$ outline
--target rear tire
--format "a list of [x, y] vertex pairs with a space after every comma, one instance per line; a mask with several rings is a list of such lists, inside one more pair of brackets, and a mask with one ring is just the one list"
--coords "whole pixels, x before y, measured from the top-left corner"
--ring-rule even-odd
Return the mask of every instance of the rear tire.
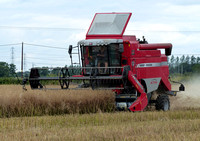
[[168, 95], [159, 95], [156, 100], [156, 104], [155, 107], [156, 105], [156, 110], [161, 110], [166, 111], [170, 110], [170, 103]]

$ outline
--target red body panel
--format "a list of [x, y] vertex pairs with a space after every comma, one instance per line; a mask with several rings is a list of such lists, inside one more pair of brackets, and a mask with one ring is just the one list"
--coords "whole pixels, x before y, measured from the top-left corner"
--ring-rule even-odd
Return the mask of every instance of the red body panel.
[[140, 82], [135, 78], [134, 74], [130, 71], [128, 73], [128, 79], [137, 90], [140, 94], [140, 95], [137, 99], [129, 108], [130, 110], [134, 112], [135, 111], [143, 111], [147, 105], [148, 103], [148, 101], [146, 93], [145, 94], [144, 89]]
[[172, 46], [172, 44], [168, 43], [160, 43], [158, 44], [140, 44], [140, 45], [139, 49], [142, 50], [149, 50], [162, 49], [171, 48]]
[[[167, 56], [163, 54], [161, 54], [161, 51], [156, 49], [164, 49], [173, 47], [170, 45], [172, 44], [160, 44], [162, 45], [156, 44], [140, 44], [135, 38], [135, 36], [126, 36], [123, 38], [124, 42], [124, 51], [122, 55], [122, 60], [128, 58], [127, 63], [131, 68], [132, 72], [137, 75], [136, 76], [139, 81], [142, 79], [149, 78], [156, 78], [160, 77], [163, 84], [167, 91], [171, 90], [171, 85], [169, 81], [168, 82], [169, 70], [167, 62]], [[149, 65], [153, 65], [151, 66], [140, 67], [144, 64]], [[142, 50], [140, 50], [141, 48], [142, 45]], [[135, 61], [134, 62], [134, 63], [131, 62]]]

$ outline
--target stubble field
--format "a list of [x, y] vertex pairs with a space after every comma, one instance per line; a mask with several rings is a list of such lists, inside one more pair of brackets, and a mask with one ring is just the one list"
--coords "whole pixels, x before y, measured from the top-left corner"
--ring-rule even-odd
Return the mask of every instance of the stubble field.
[[1, 140], [174, 140], [200, 140], [200, 94], [198, 89], [199, 83], [195, 83], [192, 80], [193, 86], [190, 81], [186, 83], [186, 92], [182, 92], [176, 97], [171, 97], [171, 110], [167, 112], [158, 111], [130, 112], [118, 112], [114, 110], [114, 94], [110, 91], [104, 91], [80, 90], [76, 91], [72, 90], [48, 91], [31, 91], [29, 88], [28, 91], [23, 91], [20, 85], [0, 85], [0, 134]]

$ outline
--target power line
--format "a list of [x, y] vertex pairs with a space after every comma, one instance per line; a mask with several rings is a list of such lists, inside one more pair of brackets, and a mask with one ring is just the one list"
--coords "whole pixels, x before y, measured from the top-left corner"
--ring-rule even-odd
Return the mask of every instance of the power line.
[[46, 58], [53, 59], [62, 59], [60, 60], [64, 59], [65, 60], [69, 58], [67, 55], [67, 52], [66, 54], [60, 53], [56, 53], [52, 54], [54, 53], [51, 54], [47, 53], [49, 54], [46, 53], [41, 55], [41, 52], [32, 54], [33, 53], [27, 52], [26, 51], [27, 57], [35, 58], [48, 59]]
[[76, 28], [71, 28], [63, 27], [65, 28], [61, 27], [62, 28], [54, 27], [29, 27], [15, 26], [0, 26], [0, 28], [5, 29], [16, 29], [31, 30], [57, 30], [61, 31], [76, 30], [86, 30], [88, 29]]
[[0, 57], [5, 59], [7, 57], [11, 57], [9, 56], [0, 56]]
[[[54, 30], [61, 31], [76, 30], [88, 30], [85, 28], [78, 28], [68, 27], [70, 28], [64, 27], [59, 28], [57, 27], [31, 27], [15, 26], [0, 26], [0, 28], [5, 29], [18, 29], [33, 30]], [[195, 32], [199, 33], [200, 31], [200, 30], [167, 30], [169, 31], [165, 30], [152, 30], [136, 29], [131, 29], [126, 31], [144, 32]]]
[[[62, 54], [58, 56], [55, 56], [47, 54], [43, 55], [42, 53], [42, 55], [38, 54], [32, 54], [30, 55], [34, 55], [29, 57], [29, 54], [31, 54], [26, 52], [27, 56], [27, 58], [33, 59], [31, 58], [35, 59], [35, 58], [43, 60], [42, 59], [46, 60], [44, 59], [53, 60], [64, 60], [69, 59], [69, 57], [65, 55], [65, 56]], [[17, 58], [19, 58], [18, 56]]]
[[43, 57], [44, 56], [40, 57], [39, 55], [35, 57], [28, 57], [26, 58], [34, 59], [47, 60], [59, 60], [68, 59], [68, 57], [58, 58], [53, 58], [49, 56]]
[[47, 59], [39, 58], [27, 57], [25, 58], [30, 58], [32, 60], [42, 60], [49, 61], [62, 62], [67, 60], [61, 59], [57, 60], [53, 59], [51, 59], [45, 58]]
[[199, 33], [200, 31], [200, 30], [167, 30], [169, 31], [165, 30], [142, 30], [138, 29], [140, 30], [126, 30], [129, 31], [142, 32], [173, 32], [171, 33], [176, 32], [188, 32], [189, 33], [190, 32], [194, 32]]
[[25, 45], [36, 46], [47, 48], [52, 48], [61, 49], [68, 50], [68, 48], [58, 47], [52, 46], [40, 45], [36, 44], [24, 43]]
[[[46, 53], [41, 55], [44, 56], [45, 58], [45, 56], [49, 57], [49, 56], [53, 58], [55, 57], [56, 58], [60, 58], [62, 54], [64, 56], [63, 59], [66, 55], [67, 54], [68, 54], [67, 50], [66, 52], [62, 50], [59, 50], [62, 52], [57, 51], [60, 53], [54, 52], [55, 53], [51, 52], [44, 52]], [[26, 50], [27, 55], [28, 54], [31, 54], [31, 56], [34, 55], [32, 56], [36, 55], [41, 54], [41, 52], [38, 48], [38, 50], [35, 49], [33, 53], [33, 50], [31, 53], [31, 50]]]
[[12, 46], [17, 45], [21, 45], [21, 43], [16, 43], [12, 44], [4, 44], [0, 45], [1, 46]]
[[[59, 64], [55, 63], [57, 64], [47, 63], [40, 63], [42, 62], [39, 63], [35, 62], [31, 62], [27, 61], [27, 63], [32, 64], [33, 63], [35, 67], [37, 64], [42, 65], [47, 65], [45, 66], [50, 65], [55, 66], [59, 66]], [[64, 64], [63, 65], [64, 67]]]

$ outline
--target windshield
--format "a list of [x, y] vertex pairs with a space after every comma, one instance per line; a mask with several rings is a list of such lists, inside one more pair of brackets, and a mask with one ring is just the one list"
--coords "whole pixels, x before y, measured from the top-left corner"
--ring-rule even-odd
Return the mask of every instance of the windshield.
[[[120, 58], [121, 56], [119, 50], [119, 45], [117, 44], [109, 44], [111, 45], [103, 46], [84, 46], [82, 50], [83, 60], [82, 59], [83, 67], [101, 67], [105, 68], [110, 67], [120, 67], [120, 62], [121, 64]], [[101, 72], [103, 75], [103, 73], [112, 74], [116, 74], [116, 71], [110, 69], [106, 69], [107, 72]]]

